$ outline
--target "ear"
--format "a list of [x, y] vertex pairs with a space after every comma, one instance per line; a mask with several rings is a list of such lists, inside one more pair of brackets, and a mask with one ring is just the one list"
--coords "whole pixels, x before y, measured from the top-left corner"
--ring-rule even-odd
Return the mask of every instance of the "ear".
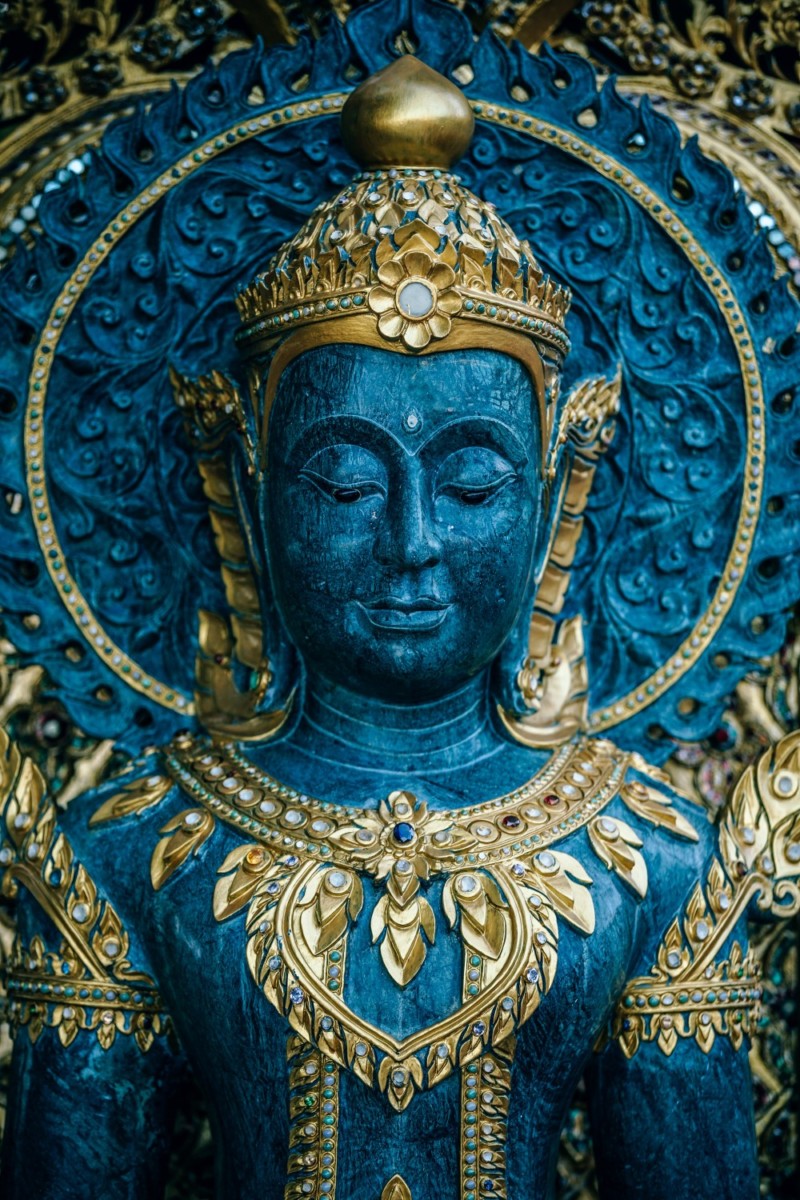
[[622, 379], [620, 366], [612, 379], [593, 377], [578, 384], [566, 399], [548, 457], [546, 485], [550, 488], [551, 509], [543, 524], [544, 533], [534, 574], [532, 593], [522, 619], [504, 647], [499, 664], [501, 675], [498, 711], [502, 725], [517, 740], [532, 746], [556, 746], [568, 740], [587, 723], [588, 685], [580, 616], [557, 624], [570, 582], [570, 570], [583, 528], [583, 513], [590, 493], [598, 460], [613, 438], [614, 418], [619, 407]]

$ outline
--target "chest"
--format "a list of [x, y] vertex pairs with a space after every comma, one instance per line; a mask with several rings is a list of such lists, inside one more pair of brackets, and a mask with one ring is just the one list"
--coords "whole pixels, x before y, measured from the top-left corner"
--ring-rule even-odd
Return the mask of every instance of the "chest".
[[[238, 1164], [260, 1179], [276, 1171], [275, 1187], [283, 1187], [295, 1143], [321, 1159], [325, 1130], [335, 1129], [339, 1179], [349, 1178], [346, 1195], [356, 1198], [367, 1160], [389, 1180], [406, 1153], [452, 1160], [452, 1179], [463, 1179], [464, 1133], [475, 1124], [491, 1131], [493, 1162], [505, 1161], [509, 1112], [516, 1126], [557, 1125], [599, 1029], [622, 985], [635, 941], [639, 906], [603, 871], [591, 885], [596, 927], [583, 933], [558, 913], [542, 880], [476, 867], [426, 881], [415, 878], [406, 897], [391, 883], [329, 863], [294, 861], [294, 854], [261, 875], [243, 905], [220, 920], [221, 898], [250, 887], [237, 841], [230, 836], [227, 854], [202, 855], [153, 898], [152, 939], [158, 974], [183, 1047], [216, 1113], [218, 1131]], [[270, 1115], [255, 1144], [248, 1133], [255, 1111]], [[573, 880], [562, 901], [580, 904], [580, 882]], [[381, 1196], [373, 1180], [364, 1196]]]

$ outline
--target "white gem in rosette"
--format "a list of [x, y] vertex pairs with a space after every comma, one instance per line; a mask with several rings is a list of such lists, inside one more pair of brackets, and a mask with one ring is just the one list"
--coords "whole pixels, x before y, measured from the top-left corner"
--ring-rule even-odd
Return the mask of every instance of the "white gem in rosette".
[[397, 305], [401, 312], [407, 316], [418, 319], [422, 318], [430, 314], [434, 307], [434, 294], [431, 287], [422, 281], [413, 280], [401, 286], [397, 294]]

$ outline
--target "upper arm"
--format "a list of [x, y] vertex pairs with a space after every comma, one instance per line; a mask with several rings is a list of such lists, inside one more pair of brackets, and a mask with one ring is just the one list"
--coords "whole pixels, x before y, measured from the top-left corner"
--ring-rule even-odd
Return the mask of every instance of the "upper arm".
[[757, 1200], [759, 1189], [751, 1079], [746, 1051], [734, 1047], [729, 1038], [719, 1036], [705, 1053], [693, 1039], [682, 1039], [668, 1058], [655, 1042], [643, 1043], [629, 1060], [616, 1042], [610, 1043], [589, 1069], [590, 1116], [601, 1200], [698, 1200]]
[[724, 811], [705, 866], [675, 915], [652, 933], [613, 1013], [607, 1043], [589, 1069], [590, 1107], [601, 1195], [619, 1200], [691, 1200], [698, 1196], [755, 1200], [759, 1193], [753, 1105], [747, 1046], [760, 996], [759, 970], [748, 950], [746, 916], [753, 904], [773, 915], [791, 915], [800, 902], [798, 874], [800, 859], [800, 734], [785, 739], [743, 775]]
[[614, 1012], [606, 1045], [590, 1067], [589, 1080], [592, 1126], [602, 1196], [624, 1200], [694, 1200], [699, 1195], [720, 1199], [755, 1200], [759, 1194], [752, 1088], [746, 1047], [760, 993], [758, 970], [747, 948], [747, 934], [736, 891], [717, 858], [713, 856], [702, 880], [696, 884], [678, 915], [648, 951], [650, 969], [629, 979]]
[[166, 1037], [168, 1023], [139, 941], [59, 828], [55, 806], [46, 797], [39, 772], [0, 733], [0, 844], [4, 891], [18, 898], [16, 943], [5, 973], [10, 1013], [16, 1031], [0, 1183], [4, 1200], [65, 1200], [90, 1195], [107, 1200], [132, 1200], [161, 1194], [170, 1130], [171, 1099], [178, 1076], [178, 1061]]

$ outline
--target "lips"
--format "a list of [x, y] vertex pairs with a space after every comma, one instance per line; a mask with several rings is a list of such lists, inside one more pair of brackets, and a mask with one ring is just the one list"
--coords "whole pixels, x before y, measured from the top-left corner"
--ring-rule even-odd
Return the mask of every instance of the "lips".
[[452, 605], [427, 596], [416, 597], [407, 599], [393, 596], [387, 596], [361, 605], [370, 623], [378, 629], [408, 632], [426, 632], [440, 627]]

